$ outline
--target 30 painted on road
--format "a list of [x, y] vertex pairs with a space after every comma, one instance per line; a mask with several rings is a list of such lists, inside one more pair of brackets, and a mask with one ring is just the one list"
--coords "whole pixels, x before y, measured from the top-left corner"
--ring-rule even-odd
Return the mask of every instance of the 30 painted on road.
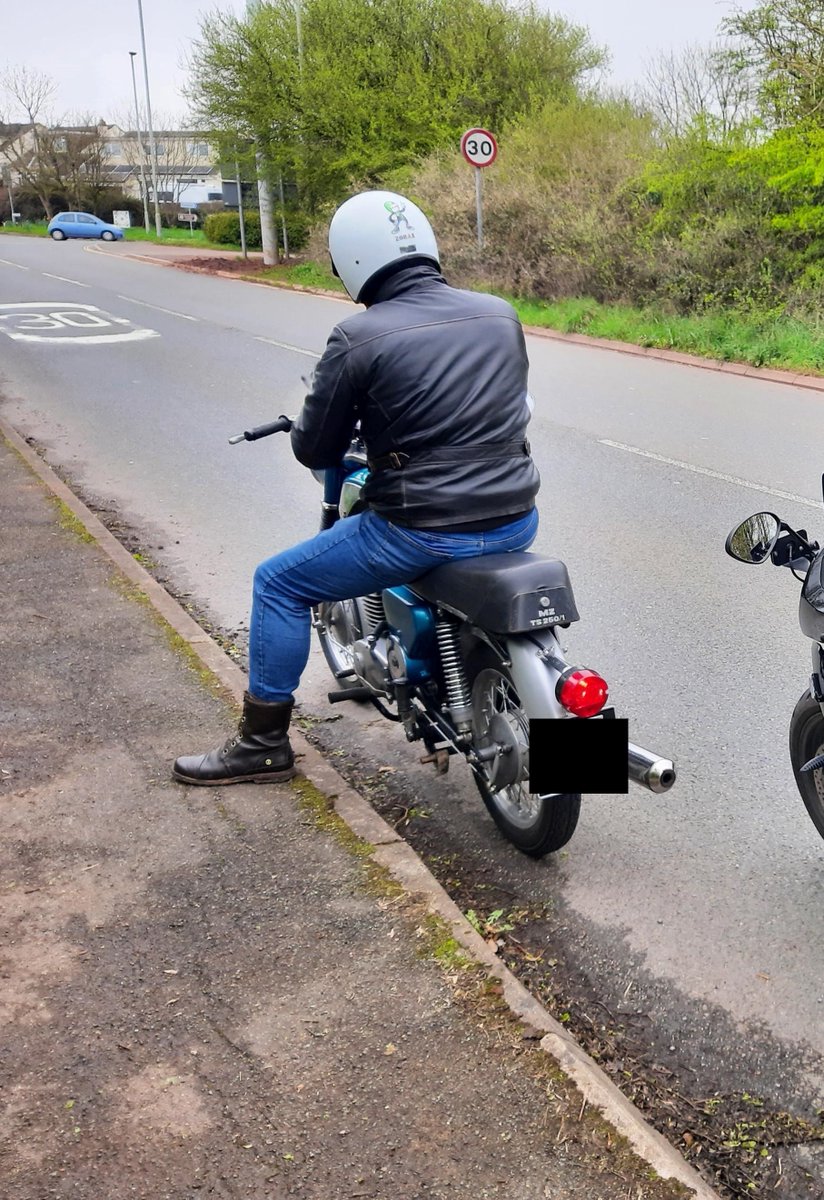
[[159, 336], [158, 331], [133, 325], [129, 320], [108, 313], [93, 305], [79, 304], [72, 301], [26, 301], [0, 304], [0, 331], [16, 341], [70, 345], [97, 345], [118, 342], [143, 340]]

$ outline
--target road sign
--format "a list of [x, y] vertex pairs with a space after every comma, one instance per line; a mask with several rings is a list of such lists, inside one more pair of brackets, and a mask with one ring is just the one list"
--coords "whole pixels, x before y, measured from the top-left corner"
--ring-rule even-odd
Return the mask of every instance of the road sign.
[[489, 131], [479, 128], [474, 128], [465, 132], [461, 139], [461, 152], [470, 165], [480, 168], [491, 165], [495, 160], [498, 150], [496, 139]]
[[482, 172], [482, 168], [492, 164], [497, 156], [498, 148], [496, 138], [488, 131], [481, 128], [471, 128], [463, 134], [460, 145], [461, 153], [469, 164], [475, 168], [476, 211], [478, 248], [483, 250]]

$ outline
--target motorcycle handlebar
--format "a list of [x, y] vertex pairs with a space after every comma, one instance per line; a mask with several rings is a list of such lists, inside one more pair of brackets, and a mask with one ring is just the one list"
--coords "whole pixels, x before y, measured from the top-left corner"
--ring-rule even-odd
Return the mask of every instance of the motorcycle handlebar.
[[277, 420], [254, 428], [229, 438], [229, 444], [237, 444], [243, 441], [255, 441], [278, 432], [285, 432], [291, 429], [294, 419], [282, 414]]

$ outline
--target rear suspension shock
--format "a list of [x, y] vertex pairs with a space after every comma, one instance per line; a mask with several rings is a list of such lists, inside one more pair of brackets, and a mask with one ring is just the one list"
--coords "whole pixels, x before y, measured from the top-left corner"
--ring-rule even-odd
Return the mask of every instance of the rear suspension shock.
[[439, 613], [435, 628], [443, 673], [446, 693], [446, 704], [455, 727], [462, 733], [470, 732], [472, 714], [471, 695], [461, 655], [458, 629], [454, 621]]

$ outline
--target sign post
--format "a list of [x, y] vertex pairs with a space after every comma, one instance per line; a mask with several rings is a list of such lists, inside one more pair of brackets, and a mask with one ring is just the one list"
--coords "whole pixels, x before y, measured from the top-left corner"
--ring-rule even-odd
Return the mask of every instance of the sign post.
[[482, 169], [492, 164], [497, 156], [498, 150], [496, 139], [489, 131], [479, 128], [472, 128], [463, 134], [460, 145], [461, 152], [467, 162], [475, 168], [476, 213], [478, 248], [483, 248]]

